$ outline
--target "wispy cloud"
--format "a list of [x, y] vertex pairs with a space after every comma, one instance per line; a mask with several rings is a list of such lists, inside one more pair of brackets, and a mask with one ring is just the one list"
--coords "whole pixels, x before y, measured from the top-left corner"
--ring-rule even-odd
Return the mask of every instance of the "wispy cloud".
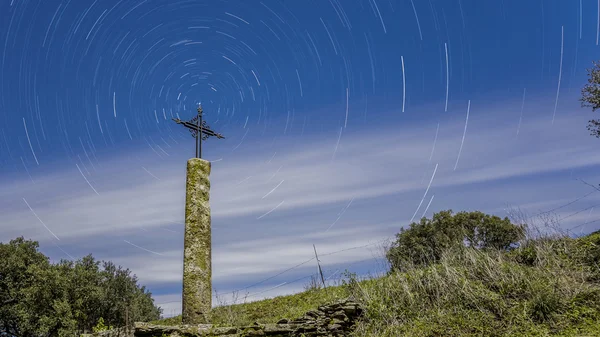
[[[503, 215], [506, 204], [519, 206], [533, 213], [560, 205], [590, 191], [590, 187], [574, 180], [581, 177], [596, 182], [600, 181], [598, 143], [584, 132], [584, 118], [557, 115], [553, 127], [546, 113], [529, 114], [518, 125], [510, 120], [497, 121], [506, 107], [481, 108], [473, 101], [464, 142], [464, 115], [439, 121], [391, 128], [384, 126], [354, 132], [350, 124], [339, 139], [337, 133], [316, 135], [299, 143], [295, 135], [280, 139], [264, 150], [245, 155], [244, 148], [257, 149], [261, 137], [249, 135], [242, 143], [235, 139], [220, 148], [235, 147], [212, 164], [211, 197], [213, 236], [213, 263], [215, 287], [227, 292], [244, 287], [314, 257], [312, 244], [316, 244], [326, 268], [335, 268], [366, 259], [381, 240], [393, 235], [415, 215], [420, 217], [434, 193], [435, 198], [427, 211], [427, 216], [440, 209], [479, 210]], [[167, 160], [158, 158], [152, 150], [118, 154], [102, 160], [103, 166], [92, 172], [81, 171], [74, 163], [34, 178], [35, 183], [27, 176], [0, 183], [0, 241], [5, 242], [20, 235], [40, 241], [43, 249], [54, 259], [67, 258], [66, 254], [78, 257], [90, 253], [102, 259], [109, 259], [131, 269], [143, 283], [161, 289], [157, 303], [174, 297], [181, 284], [185, 172], [185, 155], [173, 147]], [[592, 210], [569, 215], [600, 202], [600, 195], [593, 194], [580, 202], [557, 212], [566, 228], [594, 220]], [[315, 265], [308, 264], [256, 287], [251, 291], [266, 290], [257, 298], [302, 288], [302, 284], [289, 284], [267, 291], [271, 287], [314, 271]], [[335, 254], [327, 253], [364, 245], [370, 246]], [[597, 228], [600, 223], [589, 222], [587, 229]], [[460, 166], [453, 170], [460, 152]], [[436, 167], [435, 179], [430, 180]]]

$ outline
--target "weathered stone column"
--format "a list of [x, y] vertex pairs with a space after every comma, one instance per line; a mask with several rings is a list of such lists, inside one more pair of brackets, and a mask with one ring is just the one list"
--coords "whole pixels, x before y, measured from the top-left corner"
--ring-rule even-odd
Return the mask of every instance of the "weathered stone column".
[[210, 182], [209, 177], [211, 169], [211, 162], [198, 158], [188, 159], [187, 165], [186, 196], [183, 279], [182, 310], [182, 324], [208, 324], [209, 315], [211, 308], [212, 297], [211, 276], [211, 219], [209, 201]]

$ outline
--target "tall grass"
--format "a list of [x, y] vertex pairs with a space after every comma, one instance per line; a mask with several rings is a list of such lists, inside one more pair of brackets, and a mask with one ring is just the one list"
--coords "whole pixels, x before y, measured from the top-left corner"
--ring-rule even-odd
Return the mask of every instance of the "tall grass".
[[510, 252], [488, 250], [484, 251], [466, 247], [461, 247], [446, 251], [438, 263], [424, 267], [405, 265], [402, 272], [394, 272], [385, 277], [362, 282], [348, 281], [347, 287], [350, 294], [366, 307], [367, 319], [359, 324], [355, 333], [356, 337], [371, 336], [537, 336], [561, 335], [566, 336], [600, 335], [600, 285], [597, 281], [598, 268], [593, 267], [598, 255], [590, 254], [590, 248], [598, 249], [595, 243], [600, 243], [600, 236], [574, 239], [561, 230], [554, 218], [549, 214], [531, 221], [522, 211], [513, 211], [513, 223], [528, 223], [528, 233], [517, 249]]
[[575, 326], [589, 325], [599, 318], [600, 290], [597, 284], [587, 282], [589, 275], [581, 268], [563, 268], [559, 254], [546, 250], [538, 251], [539, 263], [529, 266], [516, 262], [514, 257], [498, 252], [484, 252], [469, 248], [445, 252], [440, 262], [434, 265], [391, 274], [385, 277], [364, 282], [349, 282], [349, 292], [366, 308], [367, 320], [357, 328], [356, 336], [485, 336], [544, 335], [566, 331]]
[[347, 272], [339, 284], [322, 289], [317, 279], [310, 279], [302, 293], [247, 303], [219, 306], [212, 311], [213, 323], [220, 325], [248, 325], [255, 322], [274, 323], [282, 318], [293, 319], [320, 305], [347, 298], [355, 300], [365, 308], [365, 318], [356, 325], [354, 337], [452, 336], [600, 336], [600, 271], [598, 267], [600, 254], [600, 233], [577, 239], [569, 237], [550, 216], [544, 216], [539, 224], [525, 217], [522, 212], [515, 211], [513, 222], [528, 221], [528, 235], [517, 248], [509, 252], [461, 247], [445, 251], [437, 263], [426, 266], [404, 265], [402, 270], [360, 281], [354, 274]]

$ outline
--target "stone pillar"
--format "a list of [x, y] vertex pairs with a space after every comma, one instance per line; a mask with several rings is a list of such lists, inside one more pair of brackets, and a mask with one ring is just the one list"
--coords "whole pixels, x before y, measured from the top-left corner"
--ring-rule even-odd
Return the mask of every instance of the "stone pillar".
[[211, 169], [211, 163], [205, 160], [197, 158], [188, 159], [187, 165], [186, 196], [183, 277], [182, 312], [182, 324], [208, 324], [212, 298], [211, 275], [211, 219], [209, 201], [210, 182], [209, 177]]

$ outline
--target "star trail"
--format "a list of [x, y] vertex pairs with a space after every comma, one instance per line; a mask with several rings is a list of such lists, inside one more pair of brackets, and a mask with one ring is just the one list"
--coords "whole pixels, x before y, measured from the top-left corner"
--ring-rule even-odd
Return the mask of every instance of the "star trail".
[[[579, 111], [578, 94], [586, 79], [586, 69], [599, 55], [600, 2], [593, 0], [567, 1], [391, 0], [173, 0], [5, 0], [0, 2], [0, 242], [22, 235], [36, 239], [53, 259], [80, 257], [90, 252], [127, 264], [162, 297], [177, 293], [181, 244], [185, 160], [194, 155], [192, 137], [170, 119], [190, 120], [201, 102], [206, 122], [228, 138], [203, 142], [203, 158], [213, 162], [212, 190], [215, 284], [225, 290], [241, 288], [311, 256], [314, 240], [324, 253], [375, 242], [392, 235], [419, 215], [426, 216], [443, 209], [480, 209], [501, 214], [508, 203], [537, 211], [552, 208], [588, 192], [589, 186], [574, 182], [574, 177], [598, 181], [597, 143], [584, 130], [590, 111]], [[330, 259], [327, 273], [367, 257], [352, 255]], [[570, 206], [572, 212], [593, 206], [594, 194]], [[170, 276], [157, 279], [150, 265], [158, 260]], [[587, 211], [567, 221], [594, 221], [594, 213]], [[262, 285], [265, 289], [298, 278], [297, 274]], [[293, 285], [287, 284], [275, 291], [294, 291]], [[265, 248], [265, 240], [283, 242]]]
[[[34, 143], [51, 161], [57, 155], [71, 157], [83, 150], [74, 139], [84, 137], [88, 148], [98, 150], [108, 144], [105, 128], [111, 132], [115, 143], [171, 132], [167, 120], [203, 101], [225, 127], [237, 128], [246, 117], [251, 124], [269, 123], [272, 118], [291, 111], [294, 116], [319, 106], [340, 104], [346, 99], [345, 127], [348, 123], [350, 102], [363, 101], [367, 95], [375, 95], [380, 102], [397, 100], [398, 93], [402, 92], [402, 110], [414, 103], [440, 99], [445, 90], [445, 112], [452, 94], [459, 95], [458, 82], [466, 93], [473, 45], [467, 18], [494, 10], [493, 6], [467, 6], [428, 1], [354, 1], [350, 4], [331, 0], [284, 4], [279, 2], [214, 2], [192, 1], [159, 2], [137, 1], [52, 2], [30, 1], [4, 2], [2, 6], [2, 28], [3, 36], [1, 100], [5, 129], [19, 116], [29, 122]], [[435, 57], [443, 45], [444, 70], [445, 88], [431, 81], [435, 76]], [[21, 147], [11, 139], [21, 136], [15, 129], [4, 146]], [[35, 151], [32, 145], [27, 160], [35, 159]], [[332, 113], [325, 119], [340, 117]], [[9, 161], [10, 156], [2, 156], [3, 161]]]

